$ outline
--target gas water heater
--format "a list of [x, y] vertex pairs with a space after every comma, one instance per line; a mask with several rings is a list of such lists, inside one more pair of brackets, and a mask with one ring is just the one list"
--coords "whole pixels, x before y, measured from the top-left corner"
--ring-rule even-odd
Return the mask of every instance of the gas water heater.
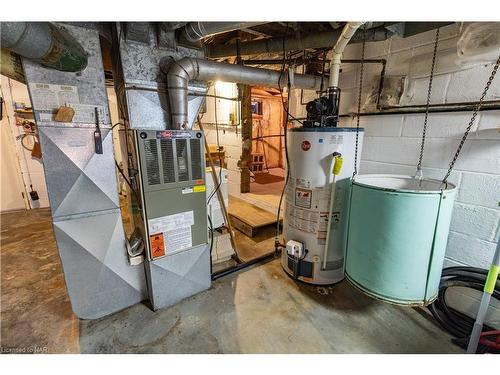
[[286, 190], [284, 227], [283, 232], [287, 251], [282, 251], [282, 266], [289, 275], [304, 282], [321, 285], [337, 283], [344, 278], [344, 258], [346, 246], [350, 186], [355, 164], [354, 163], [356, 140], [358, 134], [358, 166], [361, 153], [364, 130], [346, 127], [338, 127], [338, 106], [340, 93], [338, 88], [330, 88], [328, 95], [319, 98], [307, 104], [307, 118], [302, 127], [288, 129], [287, 144], [289, 163], [289, 177]]

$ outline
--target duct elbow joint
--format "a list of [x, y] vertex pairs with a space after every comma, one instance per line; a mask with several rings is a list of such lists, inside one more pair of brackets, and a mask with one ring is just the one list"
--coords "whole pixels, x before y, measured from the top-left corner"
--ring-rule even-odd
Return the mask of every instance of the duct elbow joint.
[[160, 69], [166, 76], [166, 82], [170, 106], [171, 113], [172, 129], [184, 129], [188, 128], [188, 100], [187, 98], [188, 84], [191, 79], [194, 79], [198, 70], [194, 61], [189, 58], [184, 58], [178, 61], [175, 61], [171, 59], [165, 59], [160, 62]]

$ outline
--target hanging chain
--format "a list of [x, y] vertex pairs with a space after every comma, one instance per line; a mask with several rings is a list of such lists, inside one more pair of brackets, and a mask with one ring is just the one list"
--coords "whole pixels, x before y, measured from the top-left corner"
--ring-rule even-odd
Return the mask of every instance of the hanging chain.
[[354, 178], [357, 174], [357, 167], [358, 151], [359, 139], [360, 119], [361, 107], [362, 93], [362, 89], [364, 70], [365, 49], [366, 39], [366, 29], [367, 28], [363, 27], [362, 53], [361, 59], [360, 72], [359, 86], [358, 97], [357, 111], [356, 128], [354, 163], [354, 169], [352, 177]]
[[417, 166], [417, 176], [422, 176], [421, 170], [425, 144], [426, 135], [428, 118], [432, 88], [437, 51], [439, 38], [439, 33], [440, 29], [437, 27], [432, 60], [431, 70], [430, 74], [429, 81], [427, 96], [426, 110], [424, 120], [423, 130], [421, 144], [419, 160]]
[[485, 97], [487, 93], [496, 74], [500, 64], [500, 54], [497, 59], [496, 63], [490, 76], [480, 99], [474, 110], [473, 114], [465, 132], [461, 140], [457, 150], [450, 164], [447, 172], [445, 176], [442, 181], [445, 185], [451, 173], [458, 158], [462, 148], [475, 121], [478, 112], [481, 108]]

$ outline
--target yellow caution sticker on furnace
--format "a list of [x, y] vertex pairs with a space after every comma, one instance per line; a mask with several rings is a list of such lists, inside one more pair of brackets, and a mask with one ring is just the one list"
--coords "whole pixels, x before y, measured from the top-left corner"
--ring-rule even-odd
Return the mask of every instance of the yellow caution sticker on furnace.
[[206, 190], [206, 186], [204, 185], [193, 186], [193, 190], [196, 194], [196, 192], [205, 192]]

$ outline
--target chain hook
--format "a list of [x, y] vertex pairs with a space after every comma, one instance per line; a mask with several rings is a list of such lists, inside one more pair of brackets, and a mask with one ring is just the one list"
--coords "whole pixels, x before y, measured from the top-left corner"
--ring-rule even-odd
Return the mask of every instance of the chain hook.
[[428, 117], [430, 106], [430, 102], [432, 90], [432, 86], [434, 75], [435, 66], [438, 47], [440, 29], [437, 27], [434, 45], [430, 76], [429, 75], [429, 80], [427, 96], [426, 109], [424, 120], [419, 158], [416, 170], [415, 178], [419, 178], [421, 181], [423, 177], [422, 168], [422, 163], [424, 152], [426, 136], [427, 129]]
[[361, 105], [362, 93], [362, 89], [364, 70], [365, 51], [366, 39], [366, 23], [363, 27], [362, 53], [361, 59], [359, 87], [358, 96], [357, 114], [356, 125], [355, 150], [354, 161], [354, 170], [352, 176], [352, 180], [357, 175], [358, 171], [357, 172], [358, 157], [359, 137], [360, 121]]

